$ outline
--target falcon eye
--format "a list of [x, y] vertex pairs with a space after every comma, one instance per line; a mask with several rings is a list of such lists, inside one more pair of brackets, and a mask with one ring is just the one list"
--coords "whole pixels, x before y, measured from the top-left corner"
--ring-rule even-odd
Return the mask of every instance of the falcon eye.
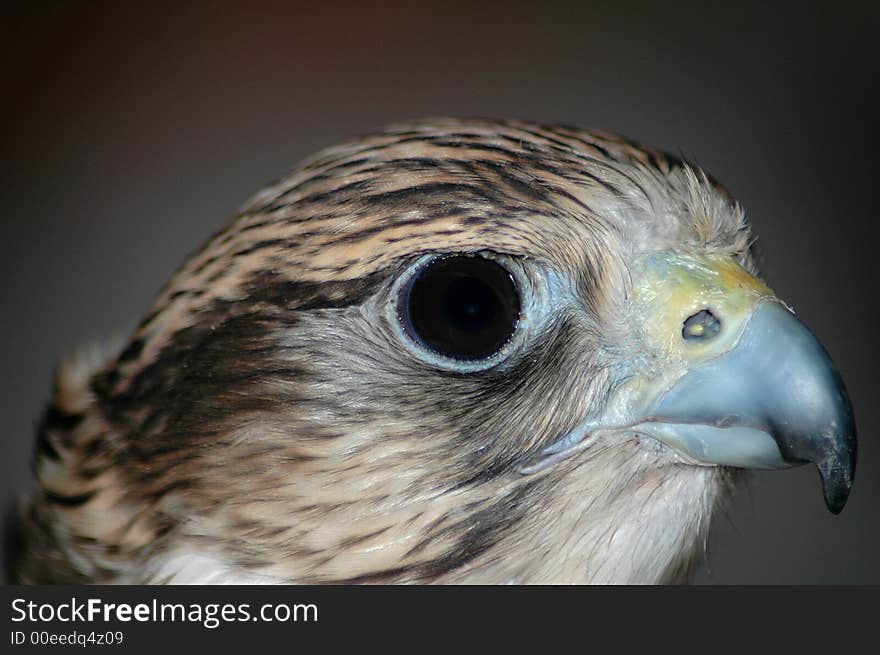
[[407, 334], [414, 340], [429, 350], [452, 359], [470, 361], [483, 359], [495, 354], [510, 340], [516, 330], [520, 316], [520, 299], [517, 287], [511, 273], [497, 262], [480, 256], [455, 255], [435, 258], [417, 272], [401, 291], [398, 306], [398, 316]]

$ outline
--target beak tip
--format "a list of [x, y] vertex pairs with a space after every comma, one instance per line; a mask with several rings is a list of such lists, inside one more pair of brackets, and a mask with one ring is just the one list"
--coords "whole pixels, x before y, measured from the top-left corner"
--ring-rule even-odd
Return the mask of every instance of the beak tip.
[[856, 459], [855, 446], [855, 440], [851, 441], [852, 447], [848, 453], [849, 457], [842, 462], [838, 460], [837, 464], [822, 466], [820, 462], [818, 466], [822, 482], [826, 506], [831, 513], [837, 515], [842, 511], [850, 495], [854, 479]]
[[848, 495], [848, 491], [847, 493], [836, 495], [825, 495], [825, 500], [827, 508], [832, 514], [837, 515], [841, 513], [847, 501]]
[[836, 496], [825, 496], [826, 506], [831, 513], [838, 516], [842, 511], [847, 501], [848, 496], [848, 492], [844, 494]]

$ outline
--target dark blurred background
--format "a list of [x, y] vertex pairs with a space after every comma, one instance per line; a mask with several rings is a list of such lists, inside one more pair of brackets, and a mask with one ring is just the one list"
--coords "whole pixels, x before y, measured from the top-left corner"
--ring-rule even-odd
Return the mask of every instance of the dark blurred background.
[[754, 6], [742, 3], [442, 3], [250, 3], [247, 8], [229, 3], [102, 3], [69, 1], [4, 5], [2, 21], [2, 199], [0, 352], [3, 430], [0, 498], [10, 499], [28, 485], [32, 433], [59, 357], [80, 345], [133, 328], [175, 266], [229, 219], [248, 196], [318, 148], [399, 119], [444, 114], [530, 118], [606, 129], [690, 158], [726, 184], [746, 208], [764, 253], [766, 278], [826, 344], [849, 386], [860, 432], [858, 475], [849, 504], [837, 518], [826, 512], [815, 468], [757, 474], [712, 532], [709, 560], [696, 578], [703, 583], [879, 583], [880, 499], [877, 278], [873, 264], [876, 179], [876, 108], [870, 104], [880, 78], [875, 43], [880, 22], [877, 4], [836, 3]]

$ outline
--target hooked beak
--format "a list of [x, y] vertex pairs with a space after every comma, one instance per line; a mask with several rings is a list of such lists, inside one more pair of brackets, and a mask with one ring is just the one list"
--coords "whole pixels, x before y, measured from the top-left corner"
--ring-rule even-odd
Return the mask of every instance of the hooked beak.
[[825, 500], [829, 510], [836, 514], [841, 511], [851, 490], [856, 464], [856, 431], [852, 407], [843, 382], [825, 350], [811, 332], [782, 304], [769, 300], [758, 305], [748, 321], [736, 346], [722, 356], [703, 362], [686, 374], [657, 400], [647, 419], [635, 428], [701, 462], [747, 468], [778, 469], [809, 462], [817, 466], [822, 480]]
[[724, 257], [664, 252], [653, 255], [634, 267], [634, 285], [630, 312], [633, 337], [632, 371], [617, 389], [602, 412], [545, 448], [537, 460], [520, 469], [523, 474], [532, 474], [587, 449], [599, 437], [642, 434], [673, 449], [685, 463], [764, 469], [780, 469], [810, 462], [819, 469], [828, 510], [836, 514], [842, 510], [852, 486], [856, 463], [856, 430], [852, 407], [841, 377], [818, 340], [766, 286], [733, 261]]

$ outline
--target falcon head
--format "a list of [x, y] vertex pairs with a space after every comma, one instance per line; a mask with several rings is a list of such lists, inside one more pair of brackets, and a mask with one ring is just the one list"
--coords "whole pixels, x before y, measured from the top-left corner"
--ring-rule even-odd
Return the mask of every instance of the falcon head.
[[842, 509], [852, 484], [856, 455], [855, 424], [845, 389], [822, 346], [758, 275], [745, 214], [724, 189], [697, 168], [614, 135], [524, 122], [438, 119], [397, 126], [323, 151], [254, 197], [236, 219], [180, 267], [125, 345], [96, 356], [77, 356], [62, 365], [38, 438], [35, 460], [36, 490], [22, 511], [17, 572], [23, 582], [652, 583], [684, 580], [701, 548], [712, 516], [746, 468], [779, 469], [807, 462], [816, 464], [830, 511]]

